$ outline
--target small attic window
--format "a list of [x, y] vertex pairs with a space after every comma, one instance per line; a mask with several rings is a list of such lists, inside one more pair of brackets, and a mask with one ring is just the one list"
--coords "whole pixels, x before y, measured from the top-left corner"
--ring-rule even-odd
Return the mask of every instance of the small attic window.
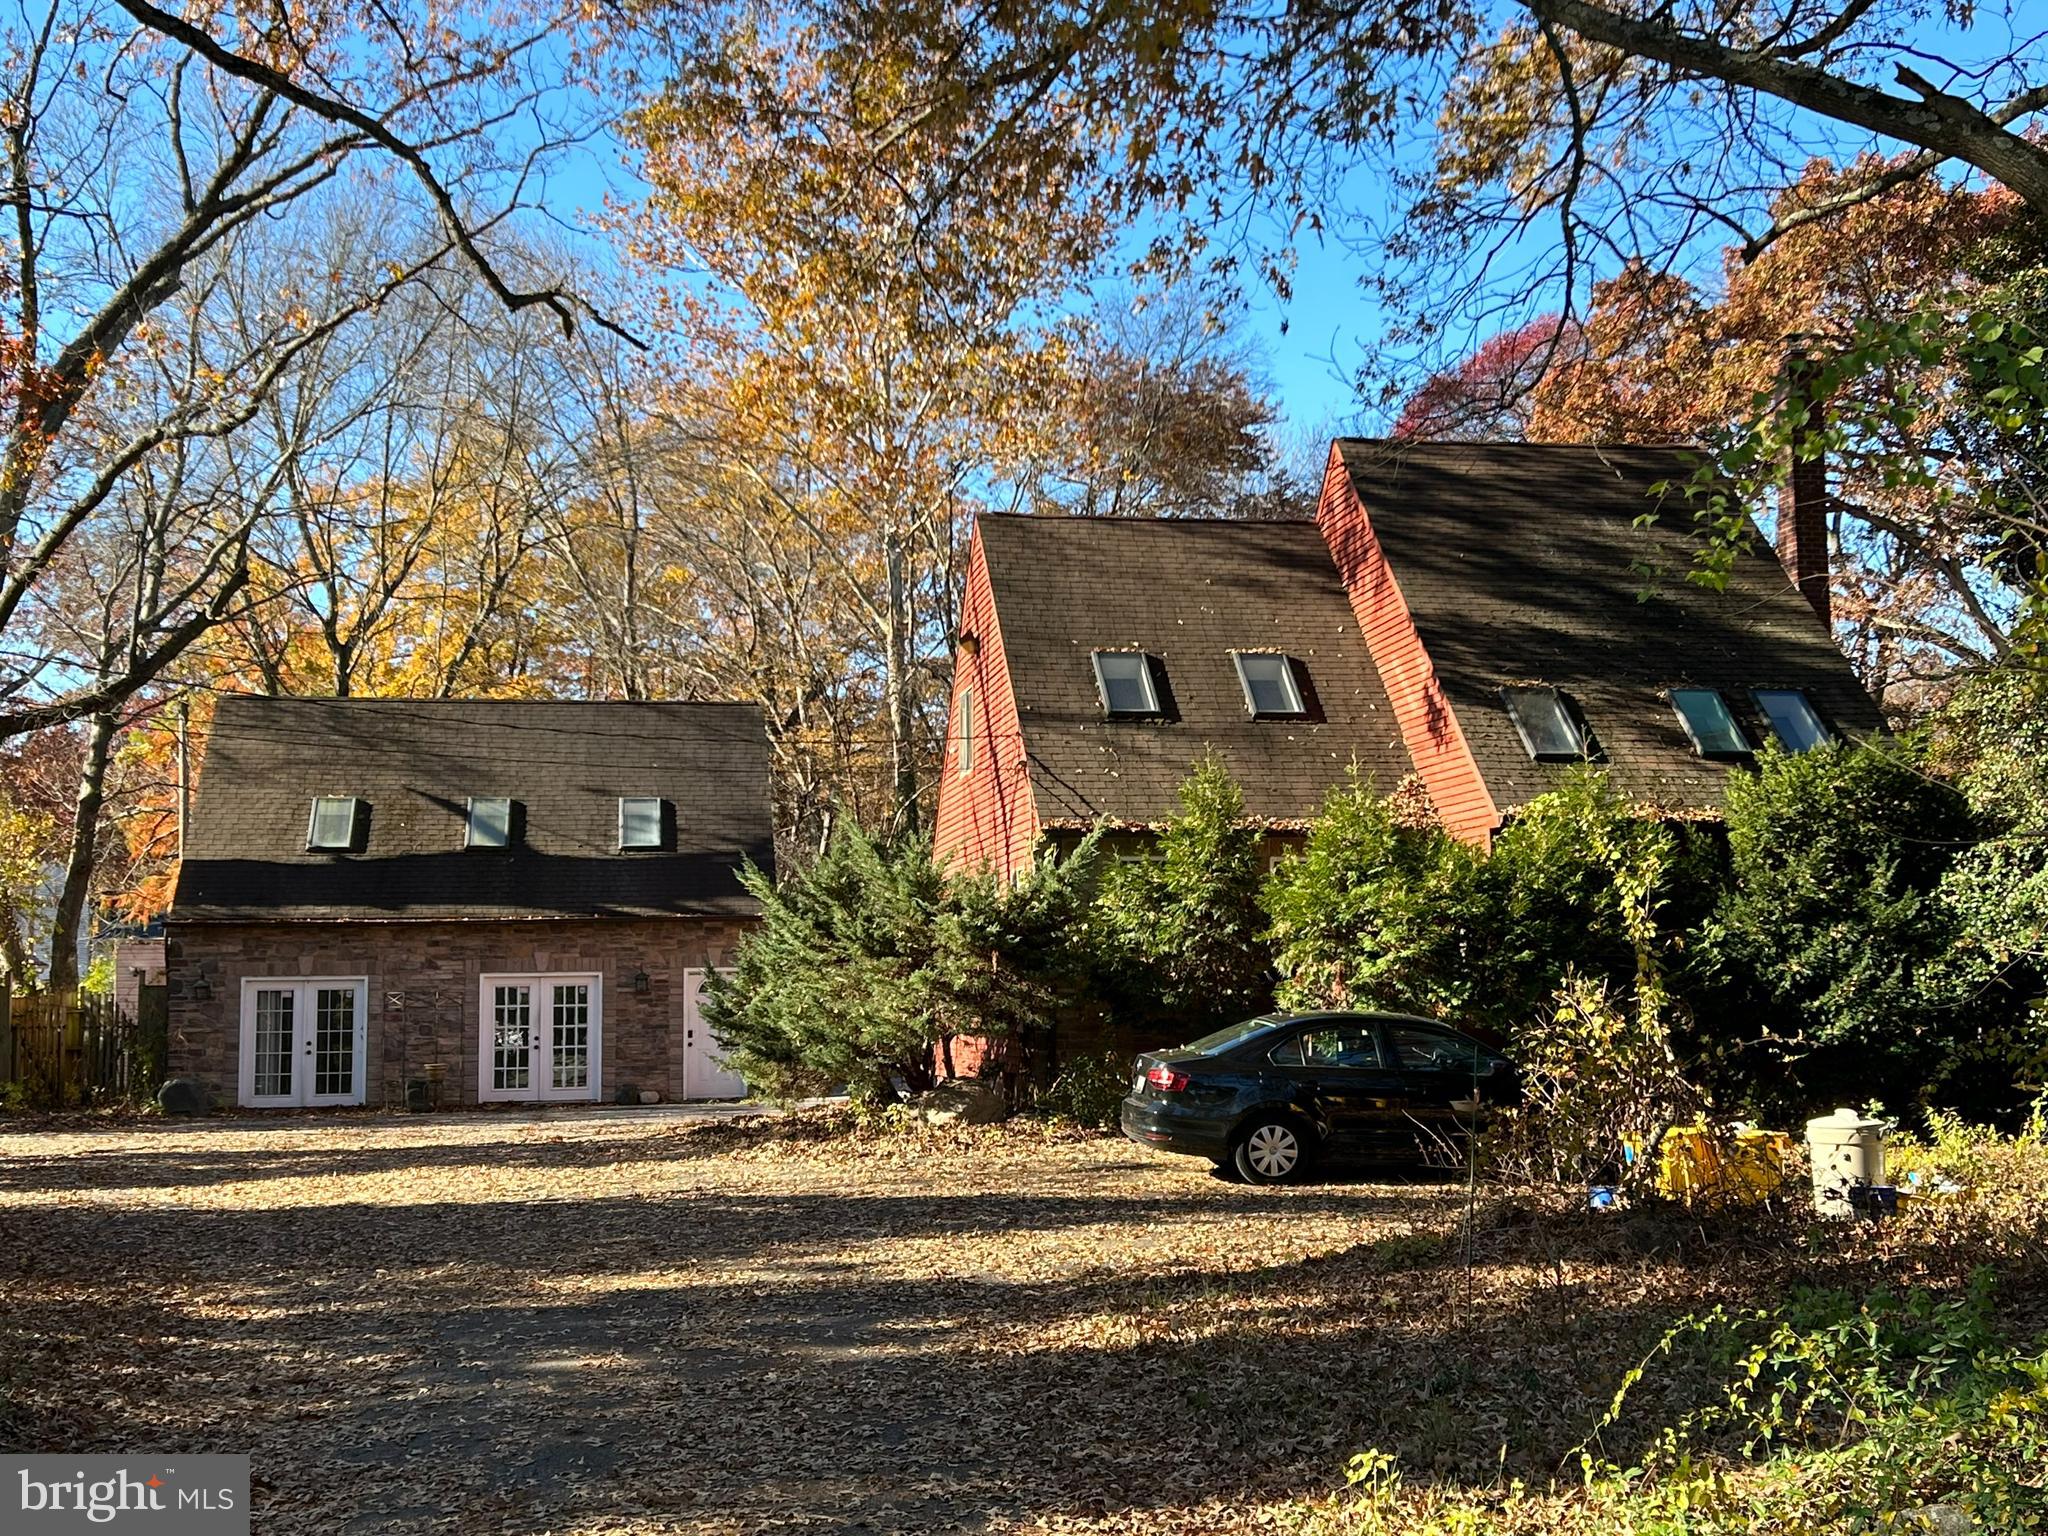
[[666, 801], [657, 797], [621, 797], [619, 801], [619, 846], [621, 850], [661, 850], [665, 844], [665, 819]]
[[508, 798], [491, 798], [471, 797], [467, 803], [466, 846], [470, 848], [506, 848], [511, 840], [513, 802]]
[[1586, 759], [1588, 752], [1585, 734], [1572, 714], [1562, 694], [1554, 686], [1504, 686], [1499, 694], [1529, 756], [1536, 761], [1573, 761]]
[[1722, 693], [1718, 689], [1695, 688], [1674, 688], [1669, 691], [1668, 697], [1697, 754], [1706, 759], [1727, 759], [1748, 756], [1752, 749], [1747, 737], [1732, 714]]
[[1150, 657], [1139, 651], [1097, 650], [1092, 653], [1102, 703], [1106, 715], [1129, 717], [1157, 716], [1160, 710]]
[[1289, 656], [1280, 653], [1232, 652], [1249, 713], [1255, 718], [1300, 717], [1306, 713]]
[[956, 713], [957, 753], [957, 772], [962, 775], [969, 775], [974, 767], [974, 690], [970, 687], [962, 689]]
[[360, 801], [354, 797], [323, 797], [313, 798], [307, 840], [308, 850], [347, 851], [354, 848]]
[[1774, 735], [1787, 752], [1800, 753], [1831, 743], [1834, 737], [1802, 690], [1754, 690], [1751, 696], [1768, 721]]

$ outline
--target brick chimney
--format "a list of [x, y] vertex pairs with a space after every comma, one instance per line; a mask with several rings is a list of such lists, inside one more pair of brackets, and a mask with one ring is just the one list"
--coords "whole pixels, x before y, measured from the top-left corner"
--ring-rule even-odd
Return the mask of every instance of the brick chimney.
[[1826, 458], [1818, 449], [1824, 401], [1816, 397], [1818, 363], [1801, 348], [1788, 353], [1784, 367], [1784, 399], [1787, 407], [1804, 407], [1804, 427], [1795, 427], [1792, 444], [1785, 452], [1777, 498], [1777, 554], [1789, 578], [1814, 609], [1824, 626], [1831, 626], [1828, 495]]

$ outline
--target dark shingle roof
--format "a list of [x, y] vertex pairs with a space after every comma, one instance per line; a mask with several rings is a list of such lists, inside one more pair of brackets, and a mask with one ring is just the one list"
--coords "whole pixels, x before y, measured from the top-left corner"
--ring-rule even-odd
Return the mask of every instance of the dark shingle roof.
[[[1176, 790], [1205, 748], [1214, 747], [1246, 792], [1249, 813], [1270, 822], [1308, 818], [1354, 758], [1383, 790], [1390, 790], [1412, 770], [1383, 688], [1362, 644], [1345, 592], [1313, 523], [987, 516], [979, 525], [1041, 822], [1085, 824], [1100, 816], [1131, 822], [1161, 821], [1177, 810]], [[1164, 660], [1174, 719], [1124, 723], [1103, 719], [1091, 657], [1093, 649], [1140, 649]], [[1313, 720], [1252, 720], [1229, 653], [1234, 649], [1283, 651], [1302, 663], [1314, 692]]]
[[[1498, 698], [1502, 684], [1530, 681], [1557, 685], [1576, 698], [1601, 744], [1613, 782], [1629, 796], [1673, 808], [1718, 806], [1728, 767], [1696, 756], [1662, 690], [1677, 684], [1721, 688], [1754, 741], [1768, 736], [1747, 692], [1756, 688], [1802, 688], [1834, 729], [1858, 737], [1882, 728], [1878, 711], [1834, 642], [1761, 539], [1739, 559], [1725, 591], [1710, 591], [1684, 579], [1695, 552], [1691, 506], [1673, 489], [1653, 526], [1637, 528], [1635, 519], [1661, 505], [1653, 486], [1690, 480], [1698, 458], [1672, 448], [1487, 443], [1396, 444], [1347, 439], [1338, 447], [1495, 802], [1505, 810], [1545, 791], [1564, 769], [1528, 759]], [[1662, 579], [1647, 579], [1643, 566], [1663, 568]]]
[[[736, 876], [742, 858], [769, 868], [772, 854], [768, 743], [760, 711], [750, 704], [290, 699], [233, 696], [218, 702], [171, 917], [186, 922], [486, 919], [755, 913]], [[320, 795], [354, 796], [370, 803], [366, 839], [356, 854], [312, 853], [305, 848], [311, 800]], [[635, 795], [662, 796], [675, 808], [676, 836], [671, 851], [621, 854], [617, 848], [617, 800]], [[520, 807], [525, 834], [511, 850], [464, 850], [465, 802], [468, 797], [510, 797]]]

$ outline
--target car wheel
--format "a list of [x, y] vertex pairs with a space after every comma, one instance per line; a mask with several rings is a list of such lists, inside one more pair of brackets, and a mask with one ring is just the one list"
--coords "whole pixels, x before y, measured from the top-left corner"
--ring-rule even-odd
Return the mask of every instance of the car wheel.
[[1299, 1174], [1309, 1161], [1311, 1149], [1307, 1134], [1298, 1121], [1275, 1116], [1256, 1119], [1245, 1131], [1237, 1143], [1233, 1161], [1240, 1175], [1249, 1182], [1262, 1185], [1273, 1185], [1286, 1182]]

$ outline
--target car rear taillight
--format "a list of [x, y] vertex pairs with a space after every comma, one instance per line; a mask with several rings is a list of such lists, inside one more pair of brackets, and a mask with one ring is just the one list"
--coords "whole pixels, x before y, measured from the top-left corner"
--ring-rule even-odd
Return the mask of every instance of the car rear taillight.
[[1188, 1075], [1163, 1064], [1151, 1067], [1145, 1074], [1145, 1080], [1152, 1087], [1164, 1092], [1178, 1092], [1184, 1090], [1191, 1080]]

